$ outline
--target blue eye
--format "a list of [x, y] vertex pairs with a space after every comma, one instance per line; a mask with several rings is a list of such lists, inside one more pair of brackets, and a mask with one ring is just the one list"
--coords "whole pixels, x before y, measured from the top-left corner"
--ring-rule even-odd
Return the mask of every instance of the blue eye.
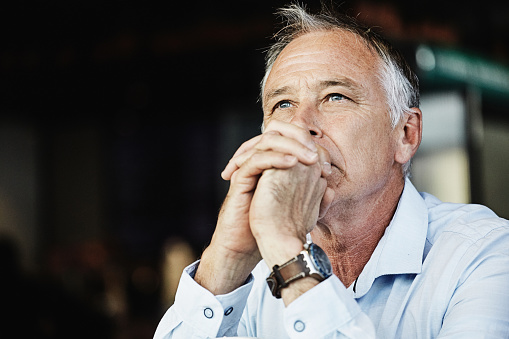
[[346, 98], [346, 97], [340, 94], [336, 93], [332, 94], [330, 94], [329, 97], [329, 101], [340, 101]]
[[279, 102], [276, 106], [276, 108], [278, 108], [282, 109], [289, 108], [292, 106], [290, 102], [286, 101], [283, 101]]

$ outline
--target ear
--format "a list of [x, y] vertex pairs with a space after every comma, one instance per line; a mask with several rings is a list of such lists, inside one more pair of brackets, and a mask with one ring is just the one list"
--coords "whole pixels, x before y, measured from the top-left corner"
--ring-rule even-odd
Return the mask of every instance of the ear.
[[397, 131], [396, 149], [395, 156], [395, 161], [403, 165], [413, 157], [419, 147], [422, 137], [422, 113], [419, 108], [413, 107], [415, 108], [411, 108], [410, 113], [406, 113], [403, 119], [398, 124], [396, 127]]

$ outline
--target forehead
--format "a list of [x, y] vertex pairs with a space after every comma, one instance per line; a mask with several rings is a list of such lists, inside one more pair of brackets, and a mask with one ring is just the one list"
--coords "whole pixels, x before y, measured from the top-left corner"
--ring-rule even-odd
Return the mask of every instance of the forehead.
[[370, 49], [362, 39], [353, 33], [339, 29], [334, 31], [323, 31], [308, 33], [297, 38], [287, 45], [276, 59], [267, 79], [265, 90], [269, 87], [280, 86], [285, 82], [293, 78], [300, 77], [314, 79], [332, 77], [346, 77], [358, 82], [364, 86], [373, 84], [374, 74], [378, 71], [381, 60], [378, 55]]

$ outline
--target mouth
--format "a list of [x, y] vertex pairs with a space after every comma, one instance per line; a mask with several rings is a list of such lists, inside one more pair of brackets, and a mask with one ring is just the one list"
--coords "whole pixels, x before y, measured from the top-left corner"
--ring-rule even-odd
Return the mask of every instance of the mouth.
[[331, 160], [330, 163], [332, 169], [335, 169], [339, 171], [340, 172], [342, 172], [342, 169], [341, 171], [340, 167], [337, 166], [334, 161]]

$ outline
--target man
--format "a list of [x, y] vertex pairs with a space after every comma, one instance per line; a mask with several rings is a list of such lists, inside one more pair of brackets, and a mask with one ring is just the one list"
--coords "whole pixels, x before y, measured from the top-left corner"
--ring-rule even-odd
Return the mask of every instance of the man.
[[399, 53], [375, 33], [361, 27], [351, 19], [327, 14], [311, 15], [299, 6], [290, 6], [281, 12], [288, 22], [269, 52], [262, 92], [264, 132], [241, 146], [222, 173], [223, 178], [230, 181], [230, 188], [219, 215], [215, 232], [200, 261], [188, 267], [182, 276], [175, 303], [164, 316], [155, 334], [156, 338], [202, 338], [228, 336], [248, 336], [264, 338], [424, 338], [446, 337], [465, 338], [500, 338], [509, 336], [509, 223], [482, 206], [443, 203], [429, 194], [419, 194], [407, 178], [408, 166], [420, 143], [422, 128], [417, 79]]

